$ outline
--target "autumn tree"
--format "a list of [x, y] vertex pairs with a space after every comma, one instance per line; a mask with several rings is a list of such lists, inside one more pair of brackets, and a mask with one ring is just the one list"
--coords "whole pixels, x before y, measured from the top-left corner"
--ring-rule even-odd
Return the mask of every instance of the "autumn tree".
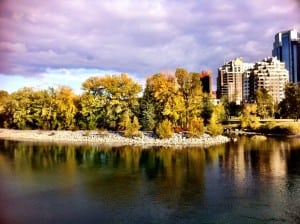
[[52, 101], [50, 93], [46, 90], [38, 90], [33, 92], [30, 99], [31, 101], [30, 107], [31, 109], [31, 121], [30, 128], [35, 129], [42, 129], [47, 130], [51, 129], [51, 124], [54, 120], [50, 113], [52, 113], [51, 108], [54, 104], [54, 102]]
[[204, 133], [204, 123], [203, 119], [198, 117], [193, 117], [195, 118], [190, 119], [188, 135], [190, 137], [199, 137], [203, 135]]
[[97, 128], [101, 128], [101, 124], [105, 123], [104, 122], [105, 116], [105, 111], [104, 109], [106, 101], [105, 97], [100, 95], [94, 95], [93, 93], [89, 92], [85, 92], [80, 96], [80, 101], [78, 105], [79, 108], [79, 112], [77, 118], [77, 122], [80, 127], [84, 129], [93, 130]]
[[57, 123], [55, 127], [55, 129], [62, 130], [73, 129], [75, 126], [75, 116], [77, 112], [77, 109], [75, 105], [75, 101], [77, 100], [77, 96], [74, 93], [72, 89], [66, 86], [61, 86], [55, 90], [55, 104], [56, 102], [54, 109]]
[[[125, 74], [119, 75], [107, 75], [103, 77], [92, 77], [86, 80], [82, 85], [82, 86], [86, 93], [94, 97], [97, 102], [102, 101], [95, 106], [97, 114], [89, 114], [89, 115], [85, 113], [85, 117], [97, 116], [91, 120], [98, 122], [98, 126], [106, 127], [115, 130], [119, 129], [119, 123], [120, 123], [124, 113], [128, 113], [130, 118], [134, 116], [139, 106], [138, 99], [138, 95], [141, 91], [141, 86]], [[88, 109], [90, 105], [85, 104], [86, 108]]]
[[141, 126], [140, 125], [138, 121], [138, 119], [135, 115], [132, 120], [133, 121], [126, 122], [126, 128], [125, 126], [124, 136], [127, 137], [131, 138], [134, 137], [141, 137], [142, 135], [142, 134], [139, 130]]
[[172, 125], [172, 123], [168, 120], [166, 119], [159, 123], [158, 124], [156, 128], [156, 133], [159, 138], [163, 139], [167, 138], [171, 138], [173, 136], [174, 132]]
[[5, 121], [6, 119], [5, 114], [5, 110], [4, 108], [6, 104], [9, 100], [10, 95], [9, 94], [7, 91], [1, 90], [0, 91], [0, 127], [4, 127]]
[[183, 111], [184, 117], [184, 127], [187, 128], [189, 123], [190, 118], [194, 117], [195, 116], [199, 116], [201, 109], [200, 105], [202, 98], [202, 88], [201, 84], [200, 75], [197, 73], [188, 73], [185, 69], [181, 68], [178, 68], [175, 73], [179, 87], [178, 92], [183, 99], [184, 103]]
[[257, 90], [255, 95], [257, 107], [257, 115], [261, 118], [263, 119], [267, 117], [272, 117], [274, 113], [273, 97], [269, 94], [267, 90], [263, 88]]
[[248, 128], [255, 129], [259, 127], [259, 120], [257, 116], [256, 117], [257, 111], [257, 105], [255, 104], [245, 104], [243, 110], [243, 111], [240, 117], [241, 127], [244, 128]]
[[9, 128], [26, 129], [30, 128], [30, 124], [32, 123], [32, 115], [31, 110], [33, 109], [31, 106], [33, 93], [33, 89], [31, 88], [24, 88], [12, 93], [10, 99], [4, 106], [4, 112], [6, 119], [6, 126]]
[[[58, 124], [58, 113], [61, 117], [65, 111], [58, 111], [59, 102], [55, 99], [56, 94], [54, 89], [44, 90], [34, 90], [31, 88], [23, 88], [11, 94], [10, 99], [4, 106], [4, 111], [6, 119], [6, 126], [10, 128], [27, 129], [55, 129]], [[70, 105], [69, 101], [63, 100], [64, 104], [68, 104], [69, 107]], [[66, 121], [63, 117], [60, 123], [65, 123]]]
[[151, 103], [155, 108], [156, 117], [158, 122], [162, 122], [164, 120], [169, 120], [172, 124], [176, 125], [181, 116], [184, 109], [183, 99], [178, 92], [176, 85], [176, 80], [174, 76], [170, 75], [159, 74], [155, 74], [147, 79], [146, 88], [147, 93], [150, 97]]
[[219, 135], [223, 133], [223, 128], [222, 123], [225, 119], [226, 117], [226, 113], [223, 105], [221, 104], [217, 104], [213, 109], [213, 111], [210, 119], [209, 120], [208, 129], [212, 135]]

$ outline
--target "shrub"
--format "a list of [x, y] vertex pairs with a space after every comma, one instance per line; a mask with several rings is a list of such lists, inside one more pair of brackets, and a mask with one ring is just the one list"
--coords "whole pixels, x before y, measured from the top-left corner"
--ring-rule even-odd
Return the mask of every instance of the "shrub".
[[48, 135], [50, 136], [54, 136], [55, 134], [55, 132], [52, 132]]
[[139, 131], [140, 127], [137, 117], [134, 117], [132, 123], [128, 123], [124, 132], [124, 136], [127, 137], [131, 138], [136, 137], [140, 137], [142, 136], [142, 132]]
[[80, 130], [78, 126], [73, 126], [70, 128], [72, 129], [70, 130], [74, 132]]
[[169, 120], [165, 120], [158, 124], [158, 125], [156, 129], [156, 133], [158, 136], [158, 137], [162, 139], [167, 138], [171, 138], [173, 136], [174, 132], [173, 127], [172, 129], [172, 124]]
[[189, 137], [199, 137], [203, 135], [204, 133], [204, 122], [202, 118], [199, 118], [195, 117], [190, 121], [189, 126], [188, 138]]
[[90, 134], [90, 131], [84, 131], [86, 132], [82, 135], [87, 137], [90, 136], [91, 132]]

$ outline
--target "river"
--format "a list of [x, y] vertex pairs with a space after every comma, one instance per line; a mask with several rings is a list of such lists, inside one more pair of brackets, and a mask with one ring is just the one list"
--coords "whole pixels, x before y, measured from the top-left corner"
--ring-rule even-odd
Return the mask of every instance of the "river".
[[254, 141], [247, 137], [240, 137], [238, 141], [208, 148], [192, 148], [176, 149], [160, 147], [155, 147], [144, 149], [140, 147], [117, 147], [63, 144], [23, 142], [0, 140], [0, 223], [111, 223], [254, 223], [300, 223], [300, 139], [269, 139], [265, 141]]

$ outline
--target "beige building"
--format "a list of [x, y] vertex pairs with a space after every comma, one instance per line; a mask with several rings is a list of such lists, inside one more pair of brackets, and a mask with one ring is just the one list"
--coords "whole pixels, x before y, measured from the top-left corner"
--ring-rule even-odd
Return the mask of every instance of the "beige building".
[[285, 69], [285, 63], [281, 62], [275, 57], [269, 57], [271, 58], [266, 58], [261, 61], [256, 63], [250, 73], [250, 100], [255, 98], [255, 93], [259, 88], [263, 88], [267, 90], [271, 96], [272, 95], [275, 102], [280, 102], [284, 97], [284, 91], [285, 85], [289, 80], [289, 73], [287, 69]]
[[236, 104], [240, 104], [243, 100], [243, 88], [244, 90], [243, 77], [244, 71], [248, 69], [253, 67], [253, 64], [248, 63], [244, 63], [242, 58], [238, 58], [226, 63], [218, 69], [217, 88], [217, 98], [220, 98], [227, 95], [229, 102], [235, 102]]

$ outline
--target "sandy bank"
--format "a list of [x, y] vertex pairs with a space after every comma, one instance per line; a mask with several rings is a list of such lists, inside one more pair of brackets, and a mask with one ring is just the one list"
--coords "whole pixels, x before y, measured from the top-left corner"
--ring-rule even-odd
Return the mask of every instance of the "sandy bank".
[[0, 138], [13, 140], [24, 141], [51, 142], [79, 143], [89, 143], [103, 145], [129, 145], [152, 146], [195, 146], [208, 147], [208, 146], [220, 144], [228, 142], [230, 139], [224, 136], [218, 135], [220, 136], [213, 137], [207, 134], [205, 134], [199, 138], [186, 138], [180, 134], [174, 134], [172, 138], [166, 139], [159, 139], [154, 137], [152, 133], [144, 132], [142, 137], [137, 138], [127, 138], [118, 133], [112, 132], [100, 133], [96, 131], [55, 131], [33, 130], [22, 130], [0, 129]]

